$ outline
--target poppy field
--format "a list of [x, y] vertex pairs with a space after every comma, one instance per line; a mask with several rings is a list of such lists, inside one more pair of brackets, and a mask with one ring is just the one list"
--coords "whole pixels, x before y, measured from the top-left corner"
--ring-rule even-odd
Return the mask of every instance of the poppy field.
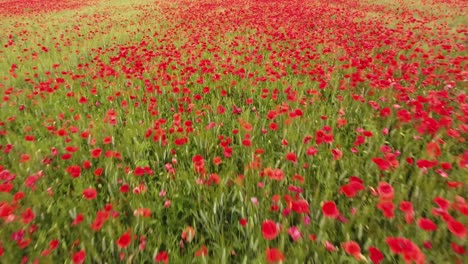
[[394, 263], [466, 263], [468, 216], [468, 37], [467, 2], [463, 0], [173, 0], [0, 0], [0, 263]]

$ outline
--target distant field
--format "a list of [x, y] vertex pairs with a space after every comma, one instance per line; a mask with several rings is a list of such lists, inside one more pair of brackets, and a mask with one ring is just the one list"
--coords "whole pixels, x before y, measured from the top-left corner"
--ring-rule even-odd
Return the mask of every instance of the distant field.
[[223, 1], [201, 0], [150, 1], [146, 0], [0, 0], [0, 263], [396, 263], [466, 263], [468, 216], [468, 18], [468, 3], [463, 0], [347, 0], [231, 0]]

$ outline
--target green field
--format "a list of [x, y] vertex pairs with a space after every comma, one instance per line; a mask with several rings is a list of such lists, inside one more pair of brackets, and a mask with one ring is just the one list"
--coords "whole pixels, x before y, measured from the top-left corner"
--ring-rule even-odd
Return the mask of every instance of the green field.
[[435, 263], [466, 263], [468, 216], [468, 51], [468, 8], [464, 0], [400, 0], [394, 1], [318, 0], [177, 0], [173, 1], [125, 0], [0, 0], [0, 225], [0, 263]]

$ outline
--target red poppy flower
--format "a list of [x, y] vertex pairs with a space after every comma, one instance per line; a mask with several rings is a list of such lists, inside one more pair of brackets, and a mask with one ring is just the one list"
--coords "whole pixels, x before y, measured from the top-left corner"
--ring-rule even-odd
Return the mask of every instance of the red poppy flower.
[[198, 173], [203, 174], [205, 171], [204, 162], [204, 158], [200, 155], [195, 155], [192, 159], [192, 160], [194, 167], [195, 172]]
[[252, 144], [250, 139], [243, 139], [242, 144], [247, 147], [251, 146], [251, 144]]
[[35, 216], [34, 212], [30, 209], [32, 208], [27, 208], [22, 214], [22, 223], [25, 224], [29, 223], [34, 220]]
[[210, 174], [208, 181], [207, 179], [207, 183], [208, 185], [215, 184], [219, 184], [221, 180], [219, 175], [215, 173], [211, 173], [213, 174]]
[[387, 244], [390, 248], [391, 251], [395, 254], [397, 254], [402, 255], [406, 262], [410, 262], [414, 261], [417, 263], [425, 263], [425, 256], [422, 252], [420, 248], [410, 240], [406, 238], [400, 237], [390, 237], [386, 239]]
[[103, 144], [108, 144], [112, 143], [112, 137], [108, 137], [110, 136], [106, 137], [103, 139]]
[[420, 218], [418, 221], [418, 226], [422, 229], [426, 231], [433, 231], [437, 230], [437, 226], [434, 222], [429, 219], [425, 218]]
[[292, 152], [286, 154], [286, 159], [289, 161], [294, 162], [292, 163], [297, 163], [298, 160], [296, 154]]
[[91, 168], [91, 163], [88, 159], [86, 162], [85, 160], [82, 164], [82, 165], [84, 169], [88, 169]]
[[382, 200], [389, 200], [393, 199], [394, 195], [394, 191], [393, 187], [389, 184], [385, 182], [380, 182], [377, 189], [379, 195]]
[[302, 238], [302, 235], [299, 230], [296, 226], [294, 226], [288, 229], [288, 233], [293, 241], [296, 241]]
[[346, 197], [351, 198], [357, 195], [358, 192], [365, 189], [364, 185], [362, 183], [354, 181], [350, 181], [348, 184], [344, 185], [340, 188], [339, 192], [344, 194]]
[[95, 219], [92, 224], [91, 227], [94, 231], [99, 231], [102, 227], [105, 222], [109, 219], [110, 215], [111, 214], [107, 211], [98, 211], [98, 212]]
[[379, 168], [381, 170], [385, 171], [390, 169], [390, 162], [385, 159], [381, 158], [373, 158], [372, 160]]
[[333, 157], [334, 160], [340, 160], [342, 158], [343, 154], [343, 153], [340, 149], [336, 148], [331, 150]]
[[96, 168], [93, 173], [96, 177], [97, 177], [101, 176], [104, 171], [104, 169], [102, 168]]
[[377, 208], [383, 213], [385, 217], [390, 219], [394, 217], [394, 207], [395, 209], [393, 202], [389, 201], [383, 201], [385, 202], [380, 202], [377, 204]]
[[213, 164], [216, 165], [220, 165], [222, 162], [221, 158], [218, 156], [217, 156], [213, 158]]
[[142, 167], [136, 167], [133, 173], [135, 174], [133, 175], [140, 176], [144, 176], [145, 172], [144, 168]]
[[451, 233], [460, 238], [465, 238], [467, 234], [465, 226], [461, 223], [453, 219], [450, 219], [447, 223], [448, 228]]
[[73, 260], [74, 264], [80, 264], [84, 263], [86, 255], [85, 251], [83, 250], [79, 250], [81, 251], [76, 252], [73, 257]]
[[323, 214], [327, 217], [333, 218], [337, 218], [338, 217], [340, 213], [336, 206], [336, 204], [332, 201], [326, 201], [322, 206], [322, 210]]
[[463, 153], [465, 154], [460, 155], [459, 164], [460, 168], [462, 168], [463, 169], [468, 167], [468, 150], [467, 150]]
[[80, 176], [81, 172], [81, 167], [77, 165], [73, 165], [68, 167], [67, 168], [66, 170], [68, 174], [74, 178], [76, 178]]
[[202, 245], [199, 250], [198, 249], [195, 253], [195, 257], [206, 256], [208, 255], [208, 250], [206, 246], [204, 245]]
[[277, 168], [273, 169], [269, 168], [265, 168], [263, 172], [266, 175], [271, 179], [275, 180], [280, 181], [284, 178], [284, 173], [281, 169]]
[[101, 229], [104, 224], [106, 220], [102, 218], [96, 218], [91, 225], [91, 229], [95, 231], [99, 231]]
[[182, 239], [188, 242], [191, 242], [195, 236], [196, 231], [195, 230], [193, 227], [189, 226], [187, 227], [186, 227], [182, 233]]
[[167, 252], [166, 251], [162, 251], [158, 253], [155, 257], [155, 259], [154, 257], [155, 262], [159, 263], [163, 263], [167, 264], [169, 260], [169, 256]]
[[239, 220], [240, 225], [242, 226], [246, 226], [248, 222], [247, 223], [247, 219], [243, 218]]
[[196, 165], [200, 165], [204, 163], [204, 158], [200, 155], [195, 155], [194, 157], [193, 155], [192, 162]]
[[438, 165], [438, 161], [434, 160], [435, 161], [423, 160], [418, 160], [416, 163], [419, 169], [420, 168], [424, 168], [428, 169], [434, 167]]
[[68, 146], [64, 149], [68, 152], [73, 153], [77, 151], [78, 151], [78, 147], [74, 146]]
[[432, 243], [430, 241], [426, 241], [424, 242], [423, 243], [423, 247], [427, 249], [432, 249]]
[[304, 199], [300, 199], [296, 201], [292, 201], [292, 204], [291, 209], [295, 212], [301, 214], [308, 214], [310, 211], [308, 202]]
[[454, 206], [455, 208], [456, 209], [462, 214], [466, 216], [468, 216], [468, 203], [464, 203], [462, 204], [457, 204]]
[[94, 148], [91, 152], [92, 159], [93, 158], [99, 158], [101, 156], [102, 150], [103, 149], [97, 148], [95, 150]]
[[14, 201], [18, 201], [22, 200], [25, 196], [24, 192], [19, 192], [15, 193], [13, 197]]
[[369, 247], [369, 251], [370, 255], [369, 257], [374, 264], [378, 264], [384, 260], [384, 256], [381, 252], [381, 251], [374, 247]]
[[317, 149], [314, 147], [309, 147], [306, 152], [307, 155], [309, 156], [313, 156], [317, 154], [318, 153], [318, 149]]
[[388, 237], [386, 240], [386, 242], [390, 249], [394, 254], [401, 254], [405, 252], [406, 251], [410, 250], [414, 247], [415, 247], [414, 243], [410, 240], [406, 238], [400, 237]]
[[12, 183], [8, 182], [0, 184], [0, 193], [10, 193], [13, 189], [14, 185]]
[[21, 249], [26, 249], [24, 248], [28, 247], [32, 240], [31, 238], [24, 238], [26, 239], [22, 239], [22, 240], [17, 242], [18, 247]]
[[463, 245], [459, 245], [453, 242], [451, 243], [451, 247], [454, 253], [461, 255], [463, 255], [467, 252], [466, 251]]
[[46, 249], [41, 252], [41, 256], [45, 257], [49, 255], [51, 251], [50, 249]]
[[459, 188], [465, 185], [464, 182], [451, 181], [447, 181], [447, 186], [450, 188]]
[[57, 248], [59, 244], [59, 242], [56, 238], [55, 240], [52, 240], [49, 244], [49, 249], [53, 250]]
[[433, 201], [439, 206], [439, 208], [445, 211], [450, 207], [450, 202], [447, 200], [439, 196], [435, 197]]
[[291, 178], [295, 181], [297, 181], [301, 183], [304, 183], [305, 180], [304, 177], [298, 174], [296, 174]]
[[285, 257], [281, 251], [280, 251], [276, 248], [267, 248], [266, 253], [266, 258], [268, 263], [277, 263], [281, 262], [285, 260]]
[[362, 258], [360, 245], [354, 241], [350, 241], [342, 243], [342, 246], [345, 252], [353, 256], [358, 260], [359, 260]]
[[72, 158], [72, 154], [68, 153], [66, 153], [62, 155], [61, 158], [63, 160], [68, 160]]
[[84, 190], [83, 191], [82, 193], [84, 198], [88, 200], [92, 200], [96, 198], [97, 197], [97, 193], [95, 189], [93, 188], [88, 188]]
[[132, 239], [130, 230], [129, 230], [122, 234], [122, 235], [116, 242], [118, 247], [121, 248], [125, 248], [129, 245], [130, 245]]
[[122, 193], [128, 193], [130, 190], [130, 188], [128, 184], [126, 183], [124, 184], [121, 186], [120, 185], [119, 191]]
[[151, 213], [151, 209], [147, 208], [139, 208], [135, 210], [134, 211], [134, 216], [151, 217], [152, 211]]
[[399, 208], [402, 212], [407, 213], [414, 213], [414, 211], [412, 203], [408, 201], [402, 201], [400, 204]]
[[262, 224], [262, 234], [265, 240], [272, 240], [276, 238], [278, 236], [279, 232], [278, 226], [277, 225], [274, 221], [270, 220], [265, 220]]
[[426, 151], [429, 157], [432, 158], [436, 158], [440, 156], [441, 154], [441, 149], [438, 143], [436, 142], [431, 142], [427, 144]]
[[78, 214], [71, 224], [73, 227], [73, 225], [77, 225], [81, 223], [84, 219], [84, 216], [82, 214]]
[[407, 224], [411, 224], [413, 222], [414, 218], [414, 213], [405, 213], [405, 216], [404, 217]]
[[325, 245], [325, 249], [330, 252], [333, 252], [338, 250], [331, 242], [327, 241], [326, 240], [324, 247]]

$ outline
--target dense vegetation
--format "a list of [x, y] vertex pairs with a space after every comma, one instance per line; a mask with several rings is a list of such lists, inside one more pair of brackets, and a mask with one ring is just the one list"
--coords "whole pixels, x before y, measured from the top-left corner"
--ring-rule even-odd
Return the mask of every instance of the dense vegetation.
[[379, 1], [337, 0], [324, 1], [308, 0], [178, 0], [174, 1], [96, 0], [34, 1], [0, 0], [0, 186], [0, 263], [152, 263], [355, 263], [453, 263], [466, 261], [467, 214], [468, 122], [467, 8], [465, 1], [417, 0]]

